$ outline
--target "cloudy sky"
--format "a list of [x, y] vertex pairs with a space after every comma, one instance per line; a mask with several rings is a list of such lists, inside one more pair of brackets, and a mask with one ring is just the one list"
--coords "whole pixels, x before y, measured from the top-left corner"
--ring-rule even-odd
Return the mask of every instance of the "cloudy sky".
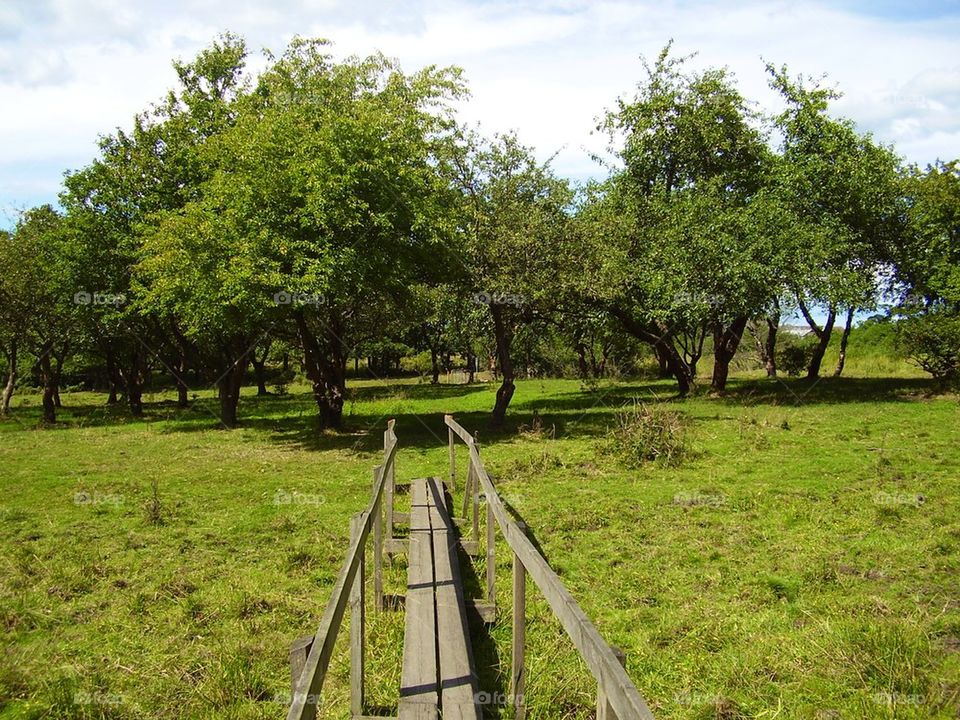
[[220, 31], [231, 30], [245, 37], [256, 54], [252, 66], [262, 66], [261, 47], [280, 52], [294, 34], [332, 39], [336, 55], [363, 54], [378, 50], [400, 59], [408, 71], [429, 63], [464, 67], [473, 95], [462, 111], [464, 120], [480, 123], [488, 132], [513, 129], [544, 158], [556, 155], [555, 168], [575, 180], [601, 174], [589, 154], [604, 147], [604, 139], [591, 133], [597, 116], [636, 84], [642, 74], [641, 55], [653, 56], [672, 37], [679, 53], [698, 52], [697, 65], [729, 66], [745, 94], [769, 110], [777, 102], [766, 86], [763, 60], [789, 65], [796, 74], [823, 75], [846, 95], [835, 109], [891, 144], [909, 161], [924, 163], [960, 157], [960, 0], [801, 2], [734, 2], [679, 0], [640, 2], [601, 0], [452, 1], [296, 0], [246, 1], [0, 0], [0, 225], [10, 225], [18, 209], [56, 199], [64, 170], [82, 166], [95, 155], [97, 135], [130, 125], [131, 117], [173, 87], [172, 58], [189, 59]]

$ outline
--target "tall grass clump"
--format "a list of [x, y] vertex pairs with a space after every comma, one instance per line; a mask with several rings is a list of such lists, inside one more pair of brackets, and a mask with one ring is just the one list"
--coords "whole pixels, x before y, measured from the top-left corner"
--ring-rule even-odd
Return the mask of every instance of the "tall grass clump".
[[609, 444], [614, 453], [619, 456], [631, 467], [637, 467], [646, 462], [656, 461], [665, 465], [677, 465], [689, 452], [687, 421], [681, 413], [672, 409], [645, 403], [637, 400], [621, 409], [616, 416], [616, 422], [609, 434]]

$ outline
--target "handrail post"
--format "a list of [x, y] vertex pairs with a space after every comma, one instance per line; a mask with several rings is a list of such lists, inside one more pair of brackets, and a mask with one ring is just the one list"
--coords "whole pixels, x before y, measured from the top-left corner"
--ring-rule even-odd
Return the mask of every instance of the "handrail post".
[[[474, 468], [472, 493], [473, 497], [473, 508], [472, 521], [473, 541], [479, 545], [479, 505], [480, 485], [479, 472], [477, 468]], [[479, 443], [477, 442], [476, 435], [474, 435], [474, 446], [479, 454]]]
[[[448, 445], [449, 467], [449, 473], [450, 491], [452, 496], [456, 489], [456, 451], [455, 434], [452, 428], [448, 427]], [[453, 418], [449, 415], [444, 418]]]
[[468, 463], [466, 479], [464, 492], [462, 517], [465, 519], [469, 517], [470, 503], [472, 495], [472, 487], [474, 475], [474, 464], [472, 456], [469, 452], [469, 445], [468, 448]]
[[[512, 656], [510, 690], [511, 699], [514, 709], [514, 720], [525, 720], [525, 700], [524, 696], [525, 682], [525, 594], [526, 572], [522, 562], [517, 554], [513, 551], [512, 585], [513, 597], [512, 628]], [[521, 532], [526, 532], [526, 524], [518, 520], [517, 525]]]
[[[394, 514], [395, 482], [395, 460], [385, 469], [388, 474], [385, 485], [386, 501], [386, 530], [388, 540], [392, 541], [394, 538], [394, 527], [395, 523]], [[390, 446], [391, 436], [395, 439], [393, 432], [395, 420], [388, 420], [387, 429], [384, 433], [384, 462], [387, 462]]]
[[[596, 720], [618, 720], [617, 715], [609, 703], [601, 681], [598, 681], [597, 705]], [[622, 667], [626, 668], [626, 656], [624, 651], [620, 648], [612, 645], [611, 649]]]
[[[350, 663], [350, 702], [352, 716], [362, 715], [364, 703], [365, 639], [365, 548], [361, 548], [359, 564], [351, 590], [350, 600], [351, 606], [350, 629], [351, 658]], [[358, 513], [351, 518], [351, 544], [359, 537], [363, 529], [364, 521], [363, 513]]]
[[496, 571], [495, 558], [495, 520], [491, 503], [487, 502], [486, 505], [486, 599], [489, 604], [495, 608], [495, 575]]
[[[377, 611], [383, 611], [384, 607], [383, 578], [382, 556], [383, 544], [383, 506], [377, 503], [373, 521], [373, 537], [374, 587], [374, 604]], [[380, 474], [386, 472], [384, 465], [373, 469], [373, 487], [375, 493]]]

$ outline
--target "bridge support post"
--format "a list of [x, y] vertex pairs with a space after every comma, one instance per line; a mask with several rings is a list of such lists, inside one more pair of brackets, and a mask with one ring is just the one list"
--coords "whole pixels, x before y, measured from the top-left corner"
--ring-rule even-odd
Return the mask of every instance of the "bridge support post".
[[495, 560], [495, 520], [492, 506], [489, 500], [486, 504], [486, 602], [495, 608], [495, 575], [496, 571]]
[[[518, 555], [514, 551], [513, 556], [512, 581], [513, 607], [512, 618], [512, 656], [510, 690], [511, 699], [514, 709], [514, 720], [525, 720], [525, 700], [524, 696], [525, 680], [525, 596], [526, 572], [522, 562]], [[522, 532], [526, 533], [526, 526], [522, 521], [516, 524]]]
[[[479, 547], [479, 508], [480, 482], [479, 473], [474, 469], [473, 475], [472, 496], [473, 507], [472, 522], [473, 540]], [[474, 434], [474, 444], [479, 454], [479, 444]]]
[[[610, 705], [602, 686], [598, 687], [597, 702], [596, 720], [618, 720], [616, 713]], [[626, 661], [626, 656], [624, 651], [620, 648], [611, 645], [611, 649], [621, 666], [625, 667]]]
[[[359, 565], [351, 588], [350, 601], [351, 610], [350, 623], [350, 707], [353, 716], [362, 715], [364, 706], [365, 636], [365, 550], [361, 548]], [[360, 536], [365, 521], [363, 512], [351, 517], [351, 544]]]
[[[388, 542], [394, 540], [394, 527], [395, 523], [394, 510], [395, 486], [395, 460], [389, 465], [385, 489], [386, 499], [386, 529]], [[385, 460], [390, 447], [390, 439], [395, 420], [388, 420], [388, 428], [384, 435], [384, 450]]]
[[[448, 427], [448, 445], [449, 467], [449, 482], [451, 495], [452, 497], [456, 489], [456, 455], [455, 434], [453, 430]], [[446, 417], [451, 418], [453, 417], [448, 415]]]
[[[378, 612], [384, 611], [383, 572], [383, 563], [382, 559], [383, 549], [383, 509], [382, 504], [377, 504], [373, 520], [373, 553], [374, 575], [374, 605]], [[375, 491], [381, 473], [387, 472], [383, 465], [373, 470], [373, 486]]]

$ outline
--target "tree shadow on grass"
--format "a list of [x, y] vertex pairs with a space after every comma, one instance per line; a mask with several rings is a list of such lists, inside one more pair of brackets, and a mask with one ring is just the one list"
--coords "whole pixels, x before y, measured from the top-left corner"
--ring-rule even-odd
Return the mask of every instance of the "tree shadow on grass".
[[[457, 412], [457, 400], [490, 390], [490, 384], [453, 385], [399, 384], [352, 387], [342, 432], [320, 431], [316, 417], [316, 406], [309, 391], [280, 395], [242, 397], [239, 428], [255, 432], [267, 441], [312, 451], [343, 450], [373, 454], [381, 451], [387, 419], [395, 419], [400, 448], [432, 449], [447, 444], [447, 432], [441, 411], [384, 412], [374, 408], [358, 411], [367, 403], [395, 397], [402, 402], [449, 400], [447, 409], [465, 429], [477, 435], [480, 446], [516, 441], [522, 432], [540, 426], [543, 433], [556, 438], [594, 437], [607, 433], [621, 408], [639, 399], [643, 402], [669, 404], [682, 410], [688, 401], [678, 398], [671, 380], [633, 380], [562, 392], [543, 397], [530, 393], [535, 385], [524, 387], [512, 405], [503, 428], [490, 429], [488, 409]], [[830, 405], [846, 403], [898, 403], [915, 401], [932, 391], [932, 382], [925, 378], [826, 378], [813, 382], [804, 378], [732, 379], [724, 396], [712, 397], [702, 388], [695, 400], [725, 407]], [[225, 429], [219, 422], [219, 408], [215, 397], [195, 398], [186, 409], [167, 399], [146, 403], [144, 418], [133, 418], [125, 405], [87, 404], [71, 405], [68, 394], [59, 415], [62, 422], [50, 428], [53, 432], [75, 428], [158, 424], [162, 433], [186, 433]], [[31, 430], [39, 426], [40, 407], [32, 404], [16, 408], [14, 416], [0, 423], [1, 431]]]

